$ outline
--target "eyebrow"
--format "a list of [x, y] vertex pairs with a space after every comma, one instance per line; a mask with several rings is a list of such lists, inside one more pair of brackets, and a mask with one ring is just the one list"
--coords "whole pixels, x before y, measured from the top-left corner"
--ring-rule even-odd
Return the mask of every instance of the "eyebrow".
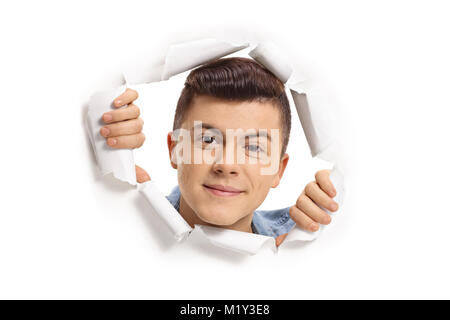
[[[201, 122], [203, 123], [195, 125], [194, 125], [191, 130], [197, 128], [207, 129], [211, 129], [218, 130], [220, 133], [221, 131], [222, 136], [225, 136], [223, 132], [219, 129], [210, 124]], [[254, 137], [259, 137], [259, 131], [258, 133], [247, 134], [244, 136], [249, 138]], [[267, 134], [267, 138], [270, 142], [272, 141], [271, 136], [268, 131]]]
[[201, 122], [201, 123], [196, 125], [192, 127], [192, 129], [197, 128], [211, 129], [215, 129], [221, 131], [217, 128], [216, 128], [212, 125], [205, 123]]
[[[247, 137], [249, 138], [254, 137], [259, 137], [259, 134], [257, 133], [255, 134], [254, 132], [253, 134], [249, 134], [244, 137]], [[272, 141], [271, 137], [269, 133], [266, 134], [268, 135], [265, 135], [270, 142]]]

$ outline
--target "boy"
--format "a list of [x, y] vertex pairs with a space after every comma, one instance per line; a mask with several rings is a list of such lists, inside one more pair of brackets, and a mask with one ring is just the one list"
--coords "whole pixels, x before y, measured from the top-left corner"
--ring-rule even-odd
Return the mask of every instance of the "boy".
[[[331, 218], [321, 207], [335, 212], [338, 204], [332, 200], [336, 192], [329, 178], [329, 170], [319, 171], [314, 182], [308, 184], [293, 206], [277, 210], [255, 211], [265, 199], [270, 189], [278, 186], [288, 162], [290, 156], [285, 152], [288, 144], [291, 125], [290, 107], [283, 84], [273, 73], [252, 59], [244, 58], [221, 58], [190, 71], [177, 104], [172, 132], [168, 132], [167, 141], [171, 164], [178, 174], [178, 184], [167, 198], [191, 227], [195, 224], [210, 225], [239, 231], [255, 233], [275, 237], [278, 246], [296, 223], [301, 228], [314, 232], [318, 230], [319, 224], [330, 224]], [[117, 108], [129, 103], [128, 107], [105, 113], [102, 118], [107, 125], [99, 131], [107, 140], [107, 144], [114, 148], [134, 148], [142, 146], [145, 138], [141, 131], [143, 122], [139, 115], [139, 108], [132, 103], [137, 97], [137, 92], [128, 89], [113, 102]], [[151, 179], [142, 168], [136, 166], [137, 181], [141, 183]]]

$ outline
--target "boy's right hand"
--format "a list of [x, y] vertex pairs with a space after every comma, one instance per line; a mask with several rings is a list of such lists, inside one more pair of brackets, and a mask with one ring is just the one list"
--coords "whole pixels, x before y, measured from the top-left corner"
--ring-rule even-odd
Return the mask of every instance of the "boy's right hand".
[[[138, 98], [138, 94], [135, 90], [127, 88], [125, 92], [115, 99], [113, 102], [114, 107], [121, 109], [119, 109], [107, 112], [103, 114], [102, 119], [106, 125], [100, 129], [100, 134], [107, 139], [107, 144], [113, 148], [127, 148], [132, 149], [141, 147], [145, 140], [145, 135], [141, 132], [143, 127], [143, 120], [139, 117], [140, 113], [139, 108], [132, 103]], [[142, 183], [150, 180], [150, 177], [146, 171], [140, 167], [135, 165], [137, 183]], [[119, 108], [126, 105], [129, 105], [124, 108]]]
[[[105, 124], [107, 124], [100, 129], [100, 134], [107, 139], [108, 146], [115, 148], [130, 148], [128, 149], [138, 148], [142, 146], [145, 140], [145, 135], [141, 132], [143, 127], [143, 120], [139, 117], [140, 113], [139, 108], [132, 103], [138, 98], [138, 93], [134, 90], [127, 88], [125, 92], [115, 99], [113, 102], [114, 107], [121, 109], [119, 109], [107, 112], [103, 114], [102, 119]], [[129, 105], [124, 108], [119, 108], [126, 105]]]

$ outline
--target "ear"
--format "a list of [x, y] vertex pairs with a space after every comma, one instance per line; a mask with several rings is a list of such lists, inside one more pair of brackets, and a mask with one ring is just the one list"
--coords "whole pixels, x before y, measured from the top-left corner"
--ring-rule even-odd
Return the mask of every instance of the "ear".
[[280, 160], [280, 164], [278, 172], [275, 174], [273, 183], [271, 187], [274, 188], [276, 188], [279, 184], [283, 175], [285, 169], [289, 160], [289, 155], [286, 153], [285, 153]]
[[[167, 142], [169, 154], [169, 158], [171, 165], [174, 169], [176, 169], [178, 168], [177, 163], [172, 161], [171, 154], [172, 156], [172, 151], [174, 151], [174, 156], [175, 158], [177, 156], [175, 151], [174, 149], [177, 143], [177, 142], [172, 140], [172, 136], [173, 132], [169, 132], [167, 136]], [[176, 158], [174, 159], [176, 162]]]

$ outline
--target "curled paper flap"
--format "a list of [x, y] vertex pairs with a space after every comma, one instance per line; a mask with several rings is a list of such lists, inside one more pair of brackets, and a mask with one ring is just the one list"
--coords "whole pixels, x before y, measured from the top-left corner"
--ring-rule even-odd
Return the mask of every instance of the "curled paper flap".
[[241, 50], [249, 46], [249, 43], [245, 43], [233, 44], [229, 42], [212, 39], [204, 39], [200, 40], [182, 43], [170, 46], [166, 55], [166, 58], [161, 80], [167, 80], [174, 75], [181, 73], [196, 67], [209, 61], [217, 59], [227, 55]]
[[93, 147], [98, 166], [103, 176], [111, 172], [117, 179], [136, 185], [136, 177], [133, 153], [131, 149], [113, 149], [107, 146], [105, 138], [100, 135], [100, 130], [103, 126], [102, 117], [103, 113], [116, 109], [112, 105], [113, 100], [125, 91], [125, 85], [116, 88], [98, 92], [92, 95], [89, 102], [88, 111], [86, 119], [89, 138]]
[[259, 45], [248, 53], [251, 57], [263, 65], [278, 77], [282, 82], [287, 83], [290, 78], [299, 81], [295, 83], [286, 85], [290, 90], [303, 129], [313, 157], [317, 155], [331, 145], [331, 139], [326, 134], [327, 130], [320, 129], [329, 126], [330, 122], [324, 115], [319, 113], [322, 109], [329, 110], [329, 105], [326, 105], [323, 100], [323, 95], [319, 93], [303, 75], [296, 71], [294, 72], [287, 59], [272, 42], [266, 42]]
[[139, 186], [139, 191], [146, 199], [152, 208], [164, 221], [171, 231], [176, 240], [179, 241], [185, 240], [192, 230], [192, 229], [189, 225], [182, 217], [179, 213], [165, 197], [156, 186], [153, 181], [149, 181]]
[[[330, 120], [323, 116], [329, 105], [321, 100], [321, 96], [309, 82], [296, 71], [293, 71], [286, 59], [273, 43], [265, 43], [255, 47], [249, 54], [254, 59], [266, 67], [284, 82], [291, 91], [296, 109], [312, 154], [330, 162], [335, 162], [333, 153], [327, 152], [332, 145], [331, 140], [326, 134], [328, 128], [326, 120]], [[137, 68], [125, 70], [125, 76], [127, 83], [133, 84], [146, 83], [168, 79], [172, 76], [183, 72], [213, 60], [249, 47], [249, 43], [233, 44], [229, 42], [212, 39], [205, 39], [169, 46], [164, 65], [159, 65], [149, 68]], [[106, 146], [106, 140], [98, 133], [102, 125], [101, 117], [104, 112], [111, 110], [111, 102], [124, 91], [126, 87], [122, 86], [115, 89], [98, 93], [92, 96], [87, 117], [89, 136], [94, 149], [99, 167], [103, 174], [112, 172], [116, 178], [134, 185], [136, 184], [135, 168], [132, 150], [126, 149], [112, 149]], [[254, 254], [262, 248], [268, 246], [274, 251], [277, 251], [274, 238], [260, 235], [207, 226], [195, 225], [213, 245], [241, 253]], [[185, 240], [193, 230], [151, 180], [139, 186], [138, 190], [147, 200], [152, 208], [166, 223], [177, 241]], [[317, 238], [324, 228], [322, 225], [318, 232], [313, 233], [295, 227], [289, 233], [284, 242], [299, 241], [309, 241]], [[337, 191], [335, 199], [341, 208], [344, 192], [344, 182], [342, 174], [335, 165], [330, 177]], [[293, 79], [297, 81], [294, 85], [286, 82]]]
[[284, 56], [275, 45], [271, 42], [265, 42], [260, 44], [248, 53], [252, 58], [263, 65], [273, 73], [284, 83], [286, 83], [290, 77], [292, 73], [292, 69], [287, 60]]
[[326, 128], [330, 128], [333, 121], [326, 113], [331, 109], [322, 95], [317, 92], [311, 86], [307, 79], [305, 82], [289, 85], [290, 91], [307, 141], [313, 158], [331, 146], [333, 142]]
[[155, 66], [148, 66], [144, 68], [141, 66], [128, 66], [123, 72], [124, 77], [128, 85], [134, 85], [146, 83], [157, 82], [161, 81], [162, 74], [164, 69], [164, 64], [159, 64]]
[[292, 89], [290, 89], [296, 109], [307, 141], [312, 155], [313, 157], [320, 153], [320, 151], [325, 149], [329, 144], [328, 139], [320, 139], [313, 117], [309, 103], [306, 93], [300, 93]]
[[271, 237], [261, 235], [238, 231], [202, 225], [195, 225], [195, 227], [201, 230], [205, 236], [213, 245], [240, 253], [252, 255], [256, 254], [263, 246], [268, 246], [275, 252], [276, 250], [275, 239]]

